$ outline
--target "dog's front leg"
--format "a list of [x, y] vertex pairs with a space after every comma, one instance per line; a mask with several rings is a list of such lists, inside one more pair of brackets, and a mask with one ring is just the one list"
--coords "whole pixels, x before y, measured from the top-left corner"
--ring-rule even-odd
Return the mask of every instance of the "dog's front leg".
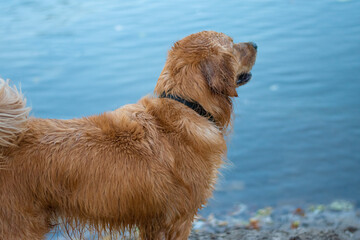
[[173, 223], [170, 227], [170, 229], [166, 237], [166, 240], [187, 240], [192, 228], [192, 223], [193, 217], [189, 217], [187, 218], [183, 218], [179, 219]]
[[141, 240], [165, 240], [165, 235], [163, 231], [161, 231], [160, 227], [149, 224], [150, 225], [144, 226], [139, 227], [140, 232], [140, 236]]

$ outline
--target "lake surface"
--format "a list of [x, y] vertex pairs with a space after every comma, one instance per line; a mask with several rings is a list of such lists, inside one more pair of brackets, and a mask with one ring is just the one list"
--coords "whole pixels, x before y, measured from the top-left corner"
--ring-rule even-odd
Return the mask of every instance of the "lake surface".
[[284, 1], [266, 0], [222, 1], [218, 0], [196, 1], [147, 1], [143, 0], [123, 1], [84, 1], [80, 0], [28, 1], [0, 1], [0, 76], [21, 85], [31, 107], [33, 116], [45, 118], [69, 118], [80, 117], [115, 109], [125, 104], [134, 103], [144, 95], [151, 94], [164, 64], [168, 50], [174, 42], [192, 33], [204, 30], [213, 30], [226, 33], [236, 41], [254, 41], [259, 45], [257, 62], [253, 70], [253, 78], [250, 83], [238, 90], [239, 96], [235, 101], [235, 116], [233, 131], [228, 140], [228, 159], [233, 163], [224, 168], [213, 199], [203, 213], [228, 211], [238, 203], [260, 206], [290, 203], [297, 204], [312, 202], [325, 203], [341, 198], [360, 203], [360, 1], [352, 0], [290, 0]]

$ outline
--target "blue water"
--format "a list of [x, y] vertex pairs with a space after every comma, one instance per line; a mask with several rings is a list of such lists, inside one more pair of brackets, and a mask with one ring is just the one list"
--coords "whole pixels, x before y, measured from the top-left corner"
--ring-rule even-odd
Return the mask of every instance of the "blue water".
[[80, 0], [28, 1], [0, 1], [0, 76], [21, 85], [35, 116], [46, 118], [71, 118], [97, 114], [136, 101], [143, 96], [152, 92], [165, 61], [167, 52], [173, 43], [189, 34], [204, 30], [216, 30], [232, 36], [235, 41], [255, 41], [259, 46], [258, 60], [253, 70], [253, 80], [239, 90], [239, 97], [235, 101], [235, 119], [232, 133], [228, 140], [228, 158], [233, 163], [224, 169], [214, 196], [205, 212], [227, 211], [239, 202], [259, 206], [288, 203], [327, 202], [340, 198], [360, 204], [360, 0], [289, 0], [285, 1], [265, 0], [147, 1], [143, 0], [123, 1], [84, 1]]

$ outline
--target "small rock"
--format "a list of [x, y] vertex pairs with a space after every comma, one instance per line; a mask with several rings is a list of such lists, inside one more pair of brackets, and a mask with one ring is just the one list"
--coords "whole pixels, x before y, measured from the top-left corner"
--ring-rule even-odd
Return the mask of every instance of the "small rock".
[[218, 224], [218, 226], [227, 226], [228, 224], [228, 222], [226, 221], [219, 221]]
[[256, 214], [256, 216], [268, 216], [272, 213], [273, 209], [270, 207], [266, 207], [268, 208], [259, 209]]
[[260, 230], [259, 220], [255, 219], [250, 219], [248, 227], [250, 229]]
[[195, 231], [200, 230], [205, 226], [205, 223], [201, 221], [195, 221], [193, 224], [193, 228]]
[[335, 201], [330, 204], [329, 207], [331, 210], [336, 211], [349, 211], [353, 209], [354, 208], [353, 204], [347, 201], [343, 200], [338, 200], [340, 201]]
[[294, 221], [293, 223], [292, 221], [291, 228], [292, 229], [297, 229], [299, 227], [300, 223], [299, 221]]
[[347, 231], [351, 233], [353, 233], [357, 231], [358, 229], [358, 228], [351, 226], [348, 227], [344, 229], [345, 233]]
[[305, 211], [303, 209], [299, 208], [297, 208], [294, 212], [295, 215], [298, 215], [304, 217], [305, 215]]

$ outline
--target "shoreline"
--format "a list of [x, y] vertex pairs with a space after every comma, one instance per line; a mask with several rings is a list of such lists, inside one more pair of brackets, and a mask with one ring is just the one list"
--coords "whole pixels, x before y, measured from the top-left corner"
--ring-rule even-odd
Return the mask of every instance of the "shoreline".
[[267, 239], [282, 240], [345, 240], [360, 239], [360, 209], [350, 202], [343, 200], [339, 200], [326, 205], [321, 204], [313, 205], [309, 205], [303, 208], [287, 205], [274, 208], [270, 207], [254, 210], [250, 210], [245, 204], [239, 204], [234, 211], [220, 217], [215, 217], [212, 213], [206, 218], [199, 216], [194, 222], [190, 240], [221, 239], [236, 239], [263, 240]]

